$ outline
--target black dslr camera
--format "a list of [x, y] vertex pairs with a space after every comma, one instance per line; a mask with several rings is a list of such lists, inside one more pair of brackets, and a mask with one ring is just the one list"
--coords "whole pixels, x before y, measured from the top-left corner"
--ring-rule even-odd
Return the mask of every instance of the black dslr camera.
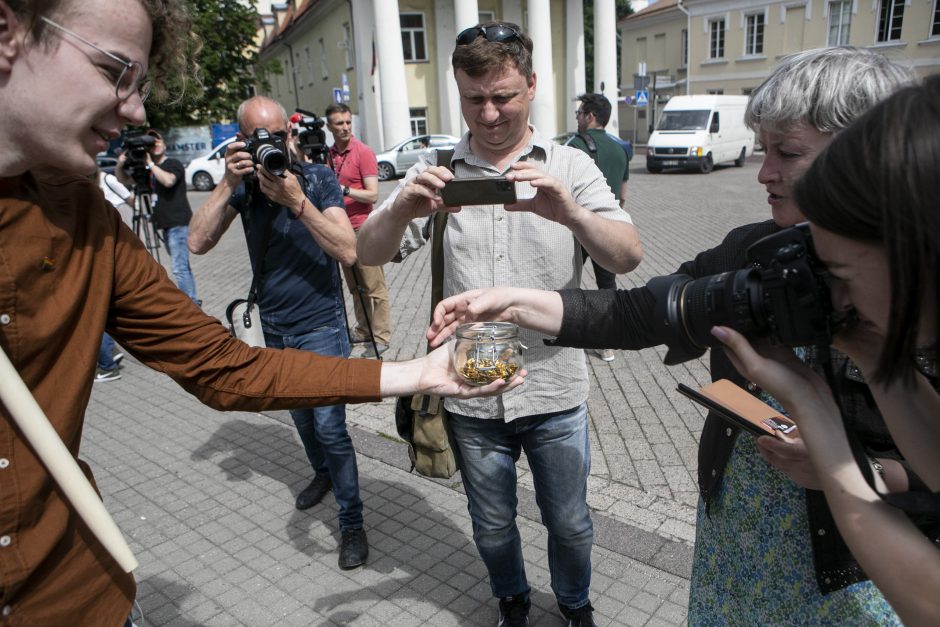
[[123, 170], [132, 179], [137, 187], [149, 187], [149, 173], [146, 167], [147, 154], [153, 147], [156, 141], [154, 137], [146, 134], [141, 130], [133, 130], [126, 133], [122, 147], [125, 158]]
[[774, 343], [791, 347], [829, 344], [834, 332], [849, 325], [855, 318], [833, 312], [828, 284], [829, 273], [816, 255], [808, 226], [804, 223], [770, 235], [754, 243], [746, 252], [748, 268], [696, 279], [680, 274], [653, 278], [647, 285], [656, 300], [654, 326], [657, 339], [669, 348], [664, 364], [673, 365], [701, 356], [708, 347], [721, 345], [709, 332], [716, 324], [733, 328], [749, 339], [769, 337]]
[[314, 113], [298, 108], [295, 112], [300, 115], [296, 115], [291, 118], [295, 125], [293, 132], [298, 141], [298, 146], [312, 163], [326, 164], [330, 148], [327, 146], [324, 128], [325, 121]]
[[266, 128], [257, 128], [251, 137], [245, 139], [245, 145], [244, 150], [250, 154], [254, 163], [262, 165], [267, 171], [276, 176], [280, 176], [289, 168], [289, 161], [287, 153], [287, 147], [283, 139], [277, 135], [272, 135]]

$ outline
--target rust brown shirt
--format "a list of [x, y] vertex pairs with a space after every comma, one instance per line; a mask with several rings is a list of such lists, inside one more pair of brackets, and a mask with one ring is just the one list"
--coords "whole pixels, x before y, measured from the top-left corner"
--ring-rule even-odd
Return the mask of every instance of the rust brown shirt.
[[[323, 357], [306, 351], [255, 349], [233, 339], [217, 319], [207, 316], [177, 288], [104, 198], [92, 180], [71, 176], [40, 179], [28, 174], [0, 181], [0, 343], [71, 453], [78, 458], [85, 410], [90, 397], [102, 333], [106, 330], [131, 354], [150, 367], [167, 374], [204, 403], [220, 410], [283, 409], [379, 400], [380, 362]], [[129, 613], [135, 590], [132, 575], [124, 574], [61, 497], [52, 480], [14, 424], [8, 410], [0, 404], [0, 623], [7, 625], [121, 625]], [[86, 464], [79, 462], [89, 480], [92, 473]]]

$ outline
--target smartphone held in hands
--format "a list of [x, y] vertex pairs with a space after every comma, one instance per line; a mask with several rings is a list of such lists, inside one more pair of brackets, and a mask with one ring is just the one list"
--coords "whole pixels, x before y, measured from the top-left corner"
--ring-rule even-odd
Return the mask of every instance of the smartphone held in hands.
[[470, 177], [466, 178], [456, 178], [447, 183], [441, 191], [441, 197], [446, 206], [485, 205], [502, 205], [511, 204], [517, 202], [515, 184], [504, 177]]
[[680, 383], [677, 390], [734, 425], [756, 436], [781, 434], [796, 435], [797, 425], [791, 420], [770, 406], [727, 379], [722, 379], [696, 390]]

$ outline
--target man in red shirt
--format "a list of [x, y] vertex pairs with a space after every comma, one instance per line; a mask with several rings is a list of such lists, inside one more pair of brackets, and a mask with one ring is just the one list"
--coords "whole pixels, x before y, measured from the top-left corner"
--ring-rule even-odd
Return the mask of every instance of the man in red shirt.
[[[346, 212], [356, 233], [371, 212], [378, 197], [377, 159], [373, 150], [352, 135], [352, 115], [349, 107], [341, 103], [335, 103], [328, 106], [325, 112], [327, 126], [334, 138], [334, 145], [329, 149], [334, 171], [343, 189]], [[356, 324], [351, 333], [351, 342], [367, 344], [364, 348], [352, 354], [356, 357], [374, 357], [383, 353], [388, 349], [390, 341], [389, 295], [383, 267], [357, 265], [343, 268], [345, 279], [353, 298]]]

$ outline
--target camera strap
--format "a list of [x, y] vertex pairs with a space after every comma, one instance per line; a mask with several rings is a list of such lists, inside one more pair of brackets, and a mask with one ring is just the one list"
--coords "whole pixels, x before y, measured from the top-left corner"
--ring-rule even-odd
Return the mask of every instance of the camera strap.
[[[252, 280], [247, 299], [248, 305], [246, 309], [246, 318], [250, 313], [251, 309], [257, 302], [261, 289], [261, 279], [263, 275], [264, 263], [265, 258], [273, 225], [274, 216], [274, 212], [270, 210], [270, 202], [264, 197], [265, 209], [262, 219], [262, 236], [256, 247], [254, 258], [256, 260]], [[254, 203], [252, 202], [255, 192], [260, 190], [250, 190], [248, 196], [246, 205], [250, 208]]]

